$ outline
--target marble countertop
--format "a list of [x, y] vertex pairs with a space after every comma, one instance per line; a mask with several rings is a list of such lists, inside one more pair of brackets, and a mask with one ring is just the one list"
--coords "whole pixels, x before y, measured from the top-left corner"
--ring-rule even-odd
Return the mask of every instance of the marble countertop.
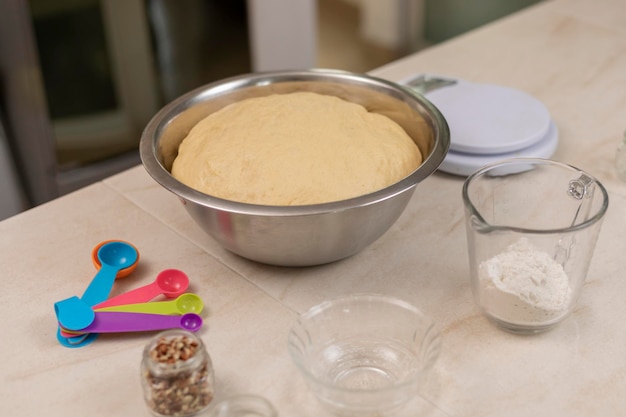
[[597, 177], [607, 187], [611, 200], [579, 304], [572, 316], [552, 331], [526, 338], [501, 331], [480, 315], [471, 296], [461, 194], [463, 178], [438, 172], [419, 185], [405, 212], [388, 232], [366, 250], [343, 261], [319, 267], [293, 269], [258, 265], [226, 252], [195, 226], [176, 197], [156, 184], [140, 166], [0, 222], [0, 262], [2, 266], [3, 304], [0, 404], [9, 416], [149, 416], [141, 394], [139, 371], [142, 350], [150, 336], [143, 334], [102, 336], [94, 343], [81, 349], [67, 349], [57, 343], [53, 302], [81, 292], [95, 274], [90, 257], [91, 249], [103, 240], [120, 239], [134, 243], [142, 255], [137, 271], [115, 284], [114, 294], [151, 282], [160, 270], [175, 267], [188, 273], [192, 289], [206, 302], [206, 326], [200, 332], [215, 365], [217, 401], [237, 394], [258, 394], [272, 401], [281, 416], [327, 416], [288, 357], [286, 335], [298, 313], [325, 299], [354, 292], [377, 292], [401, 297], [419, 306], [440, 325], [444, 347], [428, 382], [401, 415], [422, 416], [622, 416], [626, 407], [626, 281], [623, 276], [626, 220], [620, 217], [626, 210], [626, 184], [619, 180], [613, 166], [615, 152], [626, 126], [626, 4], [621, 0], [556, 0], [544, 2], [469, 33], [377, 69], [371, 74], [392, 80], [402, 80], [416, 73], [441, 74], [473, 81], [500, 84], [525, 91], [543, 101], [560, 131], [560, 142], [553, 159], [573, 164]]

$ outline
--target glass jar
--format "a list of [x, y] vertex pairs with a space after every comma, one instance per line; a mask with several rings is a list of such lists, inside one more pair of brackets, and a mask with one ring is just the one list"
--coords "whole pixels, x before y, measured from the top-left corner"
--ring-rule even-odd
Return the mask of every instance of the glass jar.
[[141, 364], [141, 378], [145, 402], [153, 414], [160, 417], [185, 417], [194, 415], [207, 409], [214, 396], [214, 372], [210, 357], [201, 339], [188, 331], [180, 330], [168, 330], [155, 336], [145, 347]]

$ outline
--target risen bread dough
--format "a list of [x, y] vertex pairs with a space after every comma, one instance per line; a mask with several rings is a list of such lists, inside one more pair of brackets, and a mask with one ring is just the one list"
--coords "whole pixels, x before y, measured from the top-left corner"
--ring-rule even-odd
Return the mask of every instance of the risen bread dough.
[[405, 177], [421, 164], [422, 156], [416, 145], [400, 126], [387, 117], [367, 111], [364, 107], [333, 96], [307, 92], [298, 92], [246, 99], [228, 106], [208, 116], [193, 127], [181, 144], [171, 172], [175, 178], [194, 189], [221, 198], [241, 202], [265, 205], [304, 205], [335, 201], [363, 195], [383, 188]]

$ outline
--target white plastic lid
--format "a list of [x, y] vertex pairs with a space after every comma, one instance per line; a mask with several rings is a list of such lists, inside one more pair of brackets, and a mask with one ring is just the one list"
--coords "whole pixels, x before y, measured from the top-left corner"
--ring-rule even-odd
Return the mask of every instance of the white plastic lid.
[[558, 130], [555, 124], [550, 122], [547, 134], [543, 139], [526, 148], [508, 153], [492, 154], [486, 154], [482, 155], [457, 152], [450, 150], [438, 170], [451, 174], [463, 176], [468, 176], [483, 166], [505, 159], [519, 157], [526, 157], [549, 158], [553, 155], [557, 147], [558, 141]]
[[508, 153], [527, 148], [545, 138], [550, 127], [551, 119], [548, 109], [537, 99], [521, 91], [499, 85], [471, 83], [460, 79], [456, 84], [436, 89], [426, 93], [426, 97], [439, 109], [447, 121], [450, 129], [451, 139], [450, 151], [484, 155]]

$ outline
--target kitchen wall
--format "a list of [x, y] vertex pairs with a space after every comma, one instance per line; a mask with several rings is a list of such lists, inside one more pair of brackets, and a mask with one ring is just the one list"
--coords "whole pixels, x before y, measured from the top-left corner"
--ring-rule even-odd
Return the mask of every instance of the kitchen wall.
[[[320, 13], [320, 29], [328, 30], [329, 21], [336, 25], [341, 24], [338, 15], [346, 15], [346, 6], [350, 7], [359, 15], [356, 31], [359, 38], [354, 45], [368, 48], [370, 54], [385, 51], [387, 56], [397, 58], [451, 38], [544, 0], [384, 0], [317, 0]], [[344, 19], [348, 25], [353, 24], [351, 20]], [[341, 61], [340, 53], [335, 54]]]
[[519, 10], [544, 0], [474, 0], [470, 1], [464, 0], [423, 0], [424, 4], [423, 14], [424, 18], [423, 27], [423, 35], [426, 42], [433, 43], [441, 42]]
[[23, 194], [21, 186], [8, 143], [2, 120], [0, 118], [0, 221], [19, 213], [28, 207]]
[[[296, 58], [301, 62], [307, 62], [314, 66], [365, 72], [433, 43], [442, 41], [541, 0], [474, 0], [470, 2], [463, 0], [310, 0], [294, 4], [291, 0], [247, 0], [256, 11], [250, 21], [253, 56], [243, 55], [253, 60], [255, 70], [271, 70], [284, 61], [274, 53], [281, 52], [290, 59], [284, 60], [286, 66]], [[12, 147], [7, 144], [6, 124], [4, 131], [0, 131], [0, 220], [19, 212], [28, 207], [11, 153]], [[232, 75], [224, 65], [241, 65], [241, 55], [234, 54], [233, 48], [219, 49], [217, 46], [229, 44], [213, 33], [211, 38], [216, 40], [209, 56], [215, 60], [219, 54], [225, 54], [224, 64], [209, 66], [215, 73], [210, 75], [216, 78]], [[284, 33], [278, 33], [277, 28], [281, 31], [295, 31], [299, 36], [288, 37], [293, 45], [290, 49], [272, 42], [271, 36], [276, 36], [277, 41], [285, 41]], [[87, 175], [84, 180], [75, 174], [71, 179], [72, 184], [87, 184], [94, 175]], [[170, 7], [181, 3], [165, 0], [152, 0], [151, 4]], [[229, 23], [234, 32], [229, 34], [231, 40], [246, 32]], [[316, 61], [310, 61], [312, 48], [317, 50]], [[205, 0], [207, 5], [224, 3], [220, 0]], [[9, 1], [2, 10], [11, 10]], [[101, 0], [106, 4], [118, 4], [107, 0]], [[117, 169], [108, 162], [107, 169]], [[283, 19], [285, 12], [292, 19]], [[302, 13], [316, 15], [308, 18]], [[69, 187], [60, 193], [71, 191]], [[48, 0], [37, 0], [43, 4]], [[92, 165], [92, 170], [99, 167]]]

